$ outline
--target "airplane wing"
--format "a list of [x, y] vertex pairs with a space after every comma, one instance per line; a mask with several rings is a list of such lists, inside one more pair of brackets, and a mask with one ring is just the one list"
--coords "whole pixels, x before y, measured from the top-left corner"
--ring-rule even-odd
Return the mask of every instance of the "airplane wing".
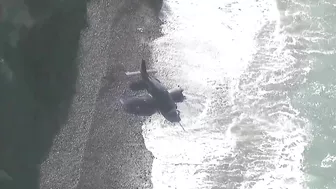
[[[125, 72], [125, 75], [130, 76], [136, 75], [140, 75], [140, 71], [135, 71], [133, 72]], [[152, 69], [150, 69], [146, 71], [148, 72], [146, 73], [157, 73], [157, 71]]]
[[122, 104], [125, 111], [132, 114], [141, 115], [146, 115], [148, 116], [153, 114], [156, 112], [156, 108], [154, 99], [149, 95], [144, 95], [142, 96], [130, 97], [122, 99], [120, 99], [121, 104]]

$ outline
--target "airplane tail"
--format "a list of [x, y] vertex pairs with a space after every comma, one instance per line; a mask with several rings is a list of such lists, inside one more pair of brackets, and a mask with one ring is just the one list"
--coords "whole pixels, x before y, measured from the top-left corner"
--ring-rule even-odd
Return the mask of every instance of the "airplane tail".
[[142, 59], [140, 70], [141, 75], [142, 79], [147, 79], [148, 77], [149, 76], [147, 71], [146, 64], [145, 60]]

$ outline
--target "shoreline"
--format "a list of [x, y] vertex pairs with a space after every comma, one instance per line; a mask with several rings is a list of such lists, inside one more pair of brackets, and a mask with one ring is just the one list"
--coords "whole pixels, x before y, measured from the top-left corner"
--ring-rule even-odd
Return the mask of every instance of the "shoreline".
[[[146, 148], [142, 134], [141, 123], [145, 118], [128, 114], [122, 111], [119, 102], [119, 98], [125, 95], [131, 95], [128, 85], [129, 79], [123, 73], [129, 70], [138, 70], [142, 57], [152, 64], [152, 58], [149, 43], [161, 35], [160, 21], [156, 15], [158, 10], [153, 9], [156, 5], [149, 4], [138, 1], [134, 4], [131, 0], [126, 0], [115, 9], [112, 1], [107, 5], [102, 2], [92, 3], [88, 9], [88, 16], [92, 24], [87, 30], [81, 40], [83, 48], [80, 56], [82, 68], [80, 75], [87, 79], [82, 79], [82, 89], [75, 100], [75, 105], [72, 120], [56, 140], [56, 148], [53, 159], [46, 164], [40, 188], [76, 188], [80, 189], [105, 188], [152, 188], [151, 175], [153, 156]], [[69, 147], [73, 151], [83, 153], [69, 155]], [[86, 88], [94, 95], [91, 99], [87, 93]], [[88, 83], [88, 78], [95, 82]], [[74, 138], [70, 133], [76, 134]], [[63, 139], [67, 139], [66, 145]], [[89, 89], [94, 86], [94, 90]]]
[[123, 111], [118, 100], [123, 96], [128, 96], [133, 93], [128, 89], [128, 84], [131, 78], [127, 78], [124, 74], [125, 71], [135, 71], [139, 69], [141, 59], [143, 58], [152, 63], [150, 48], [149, 44], [155, 35], [157, 38], [160, 34], [160, 24], [154, 16], [153, 10], [140, 2], [132, 5], [130, 1], [126, 1], [112, 20], [116, 25], [111, 28], [111, 38], [117, 38], [117, 40], [113, 40], [109, 52], [108, 66], [106, 75], [102, 78], [101, 87], [97, 98], [94, 118], [90, 132], [90, 136], [86, 144], [80, 180], [77, 186], [78, 189], [107, 188], [152, 188], [151, 175], [153, 156], [151, 152], [146, 149], [142, 132], [141, 123], [144, 119], [143, 117], [130, 115]]

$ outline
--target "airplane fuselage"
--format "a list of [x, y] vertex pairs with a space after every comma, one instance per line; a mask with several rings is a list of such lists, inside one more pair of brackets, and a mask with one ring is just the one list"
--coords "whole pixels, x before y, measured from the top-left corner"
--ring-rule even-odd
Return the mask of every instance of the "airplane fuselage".
[[156, 101], [157, 107], [160, 112], [168, 121], [173, 122], [179, 122], [180, 118], [175, 101], [173, 99], [170, 95], [166, 87], [163, 86], [156, 78], [149, 76], [147, 76], [147, 77], [143, 79], [146, 84], [146, 89], [148, 92], [153, 98]]

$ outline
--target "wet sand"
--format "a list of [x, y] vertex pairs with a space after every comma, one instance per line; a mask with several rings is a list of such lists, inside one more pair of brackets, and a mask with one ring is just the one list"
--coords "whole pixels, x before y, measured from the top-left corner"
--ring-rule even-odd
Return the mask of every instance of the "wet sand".
[[80, 66], [79, 82], [70, 118], [68, 123], [57, 138], [50, 157], [43, 165], [41, 188], [76, 188], [80, 189], [105, 188], [151, 188], [150, 180], [152, 159], [151, 153], [146, 149], [141, 132], [141, 122], [143, 118], [127, 114], [122, 111], [119, 102], [119, 98], [130, 93], [127, 87], [130, 80], [123, 75], [125, 71], [138, 70], [142, 58], [150, 61], [150, 50], [147, 43], [159, 36], [160, 32], [160, 23], [156, 15], [157, 11], [150, 1], [136, 1], [126, 0], [119, 3], [112, 1], [96, 1], [88, 4], [88, 12], [89, 28], [84, 32], [81, 39]]
[[119, 98], [131, 92], [127, 89], [129, 79], [123, 75], [126, 70], [138, 70], [142, 58], [149, 61], [151, 56], [149, 48], [146, 43], [152, 40], [160, 34], [160, 24], [153, 6], [143, 1], [127, 1], [117, 3], [104, 1], [88, 3], [88, 17], [90, 26], [81, 39], [82, 46], [80, 60], [81, 65], [79, 83], [79, 90], [74, 102], [72, 114], [70, 121], [58, 137], [53, 152], [44, 167], [41, 188], [76, 188], [80, 189], [105, 188], [147, 188], [151, 187], [150, 177], [151, 173], [152, 155], [145, 147], [142, 135], [141, 124], [143, 118], [127, 114], [122, 111], [119, 102]]
[[140, 65], [140, 60], [143, 58], [149, 61], [150, 57], [149, 47], [144, 43], [149, 42], [159, 34], [159, 23], [154, 16], [154, 12], [146, 5], [140, 2], [134, 3], [130, 2], [122, 4], [116, 15], [112, 17], [112, 26], [110, 35], [112, 43], [108, 49], [108, 55], [107, 72], [103, 78], [97, 100], [95, 112], [88, 141], [87, 141], [83, 159], [81, 176], [77, 188], [83, 189], [102, 188], [148, 188], [151, 186], [150, 177], [151, 175], [152, 157], [151, 153], [146, 149], [141, 131], [141, 118], [126, 114], [121, 109], [119, 102], [120, 97], [131, 94], [128, 88], [128, 78], [124, 76], [124, 71], [129, 70], [138, 70]]

